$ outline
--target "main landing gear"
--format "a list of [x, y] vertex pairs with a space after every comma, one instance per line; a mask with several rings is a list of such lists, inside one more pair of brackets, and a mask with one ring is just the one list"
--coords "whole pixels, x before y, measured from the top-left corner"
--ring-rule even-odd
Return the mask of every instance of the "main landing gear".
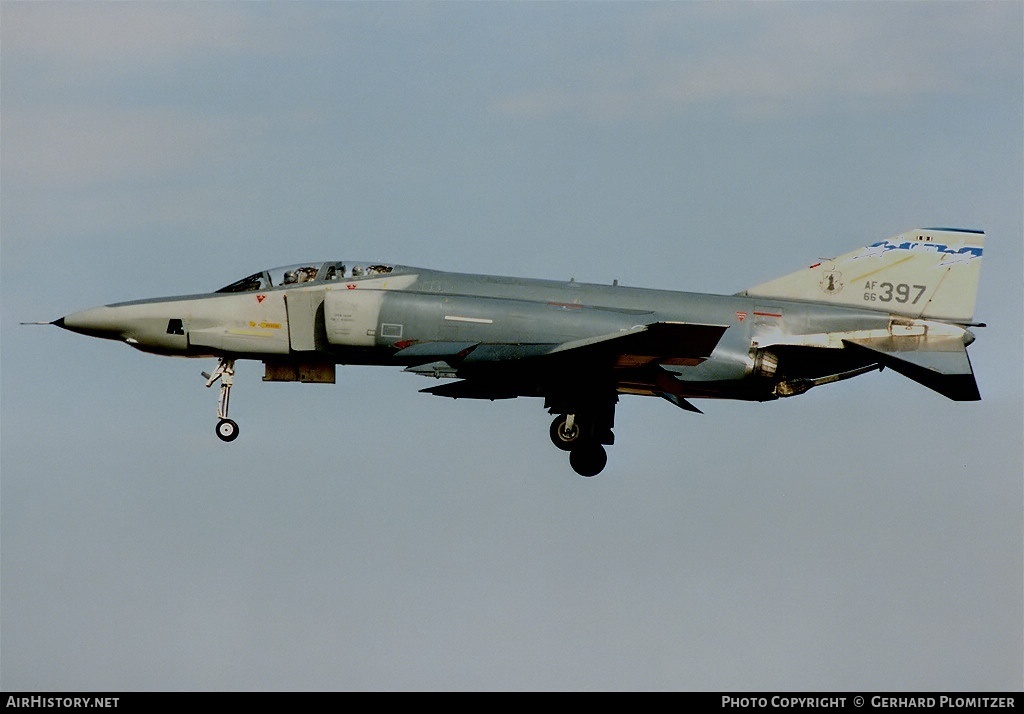
[[230, 391], [233, 384], [234, 368], [235, 359], [221, 358], [213, 375], [203, 372], [203, 376], [207, 378], [206, 387], [211, 387], [219, 378], [221, 383], [217, 414], [219, 420], [216, 427], [216, 434], [222, 441], [231, 442], [237, 438], [239, 431], [237, 423], [228, 418]]
[[614, 443], [610, 425], [600, 427], [596, 421], [588, 421], [575, 414], [559, 414], [552, 423], [549, 432], [552, 443], [558, 448], [569, 453], [570, 464], [574, 471], [585, 478], [595, 476], [603, 470], [607, 462], [607, 454], [603, 444]]

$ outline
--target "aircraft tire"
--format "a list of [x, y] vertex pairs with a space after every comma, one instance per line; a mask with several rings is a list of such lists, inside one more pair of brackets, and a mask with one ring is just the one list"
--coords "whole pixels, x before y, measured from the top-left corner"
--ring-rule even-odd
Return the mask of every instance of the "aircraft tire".
[[224, 442], [231, 442], [237, 438], [239, 431], [238, 425], [233, 420], [227, 419], [221, 419], [218, 423], [216, 429], [217, 436]]
[[577, 474], [588, 478], [599, 474], [604, 468], [607, 462], [607, 452], [601, 444], [591, 444], [570, 451], [570, 465]]
[[583, 432], [578, 419], [576, 421], [571, 432], [568, 432], [565, 427], [567, 416], [563, 414], [556, 417], [551, 424], [549, 431], [549, 435], [552, 442], [559, 449], [565, 451], [571, 451], [579, 446], [582, 440]]

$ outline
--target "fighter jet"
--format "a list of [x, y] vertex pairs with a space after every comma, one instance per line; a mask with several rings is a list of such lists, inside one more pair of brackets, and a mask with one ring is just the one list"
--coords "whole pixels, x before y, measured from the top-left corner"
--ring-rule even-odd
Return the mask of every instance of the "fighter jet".
[[974, 340], [974, 309], [985, 236], [982, 231], [937, 228], [912, 230], [731, 295], [702, 294], [585, 283], [466, 274], [369, 261], [308, 262], [254, 273], [210, 293], [122, 302], [76, 312], [49, 323], [77, 333], [123, 342], [146, 353], [218, 359], [212, 372], [203, 372], [207, 388], [220, 381], [216, 435], [226, 443], [238, 438], [239, 427], [228, 415], [235, 365], [240, 359], [264, 362], [264, 381], [335, 383], [337, 364], [396, 366], [414, 374], [445, 381], [420, 391], [441, 397], [492, 400], [535, 396], [554, 417], [548, 433], [554, 446], [569, 453], [570, 466], [582, 476], [593, 476], [605, 469], [619, 395], [657, 396], [685, 411], [700, 412], [691, 399], [775, 400], [887, 367], [955, 401], [978, 400], [980, 396], [966, 348]]

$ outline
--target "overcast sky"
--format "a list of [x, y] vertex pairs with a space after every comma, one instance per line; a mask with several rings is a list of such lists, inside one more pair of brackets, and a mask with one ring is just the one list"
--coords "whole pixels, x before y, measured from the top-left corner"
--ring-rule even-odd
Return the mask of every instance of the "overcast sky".
[[[0, 6], [0, 178], [2, 415], [2, 688], [8, 690], [404, 690], [408, 689], [1017, 690], [1022, 688], [1022, 312], [1024, 8], [1021, 3], [56, 3], [3, 2]], [[627, 397], [619, 404], [608, 468], [593, 480], [577, 477], [546, 436], [550, 419], [539, 401], [457, 402], [416, 393], [435, 383], [392, 368], [341, 368], [336, 386], [263, 384], [260, 363], [240, 363], [231, 406], [242, 436], [227, 446], [214, 437], [216, 391], [202, 388], [212, 360], [165, 359], [51, 328], [17, 325], [119, 300], [210, 291], [260, 269], [312, 259], [374, 260], [465, 271], [728, 293], [917, 226], [954, 226], [987, 231], [973, 359], [984, 401], [956, 404], [887, 370], [769, 404], [701, 402], [698, 416], [659, 400]]]

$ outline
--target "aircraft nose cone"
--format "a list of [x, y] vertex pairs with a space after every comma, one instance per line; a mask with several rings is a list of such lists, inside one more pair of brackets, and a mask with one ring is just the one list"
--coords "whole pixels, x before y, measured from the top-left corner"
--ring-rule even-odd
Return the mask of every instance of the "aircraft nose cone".
[[123, 334], [126, 327], [123, 317], [115, 309], [108, 307], [97, 307], [67, 315], [54, 321], [54, 325], [70, 331], [90, 336], [111, 339], [123, 339]]

